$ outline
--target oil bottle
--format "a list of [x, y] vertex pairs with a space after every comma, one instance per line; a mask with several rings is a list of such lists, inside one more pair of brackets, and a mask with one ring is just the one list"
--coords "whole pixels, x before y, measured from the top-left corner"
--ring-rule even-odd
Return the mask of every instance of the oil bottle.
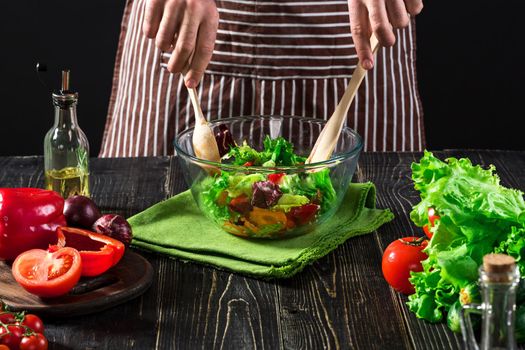
[[53, 127], [48, 131], [44, 139], [45, 188], [56, 191], [65, 199], [74, 195], [80, 195], [89, 196], [89, 144], [86, 136], [79, 126], [77, 119], [77, 111], [78, 93], [71, 91], [69, 87], [70, 70], [63, 70], [62, 75], [62, 87], [60, 91], [52, 94], [52, 98], [55, 111], [55, 118]]
[[[516, 291], [520, 278], [520, 273], [515, 259], [509, 255], [499, 254], [488, 254], [483, 257], [483, 263], [479, 269], [479, 283], [482, 294], [482, 304], [464, 304], [461, 316], [461, 325], [465, 348], [469, 350], [490, 350], [503, 349], [512, 350], [517, 349], [515, 334]], [[470, 317], [472, 313], [482, 314], [481, 345], [477, 341]]]

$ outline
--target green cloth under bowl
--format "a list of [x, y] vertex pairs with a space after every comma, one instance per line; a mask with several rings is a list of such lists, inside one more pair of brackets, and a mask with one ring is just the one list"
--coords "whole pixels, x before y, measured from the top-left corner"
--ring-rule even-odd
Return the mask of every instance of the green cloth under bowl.
[[225, 232], [204, 216], [197, 206], [190, 192], [186, 191], [151, 207], [129, 219], [133, 232], [132, 246], [166, 255], [186, 261], [192, 261], [243, 274], [266, 278], [284, 278], [292, 276], [316, 260], [324, 256], [351, 237], [372, 232], [394, 217], [389, 209], [375, 209], [375, 186], [371, 183], [351, 183], [338, 211], [329, 219], [314, 230], [306, 234], [282, 240], [248, 239], [235, 236]]

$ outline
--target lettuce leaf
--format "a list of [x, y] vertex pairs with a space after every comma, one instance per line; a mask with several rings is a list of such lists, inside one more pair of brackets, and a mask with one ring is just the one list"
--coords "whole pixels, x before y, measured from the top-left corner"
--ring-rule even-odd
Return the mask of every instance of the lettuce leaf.
[[237, 165], [243, 165], [248, 162], [255, 166], [264, 166], [268, 167], [283, 166], [293, 166], [305, 162], [306, 158], [295, 154], [293, 148], [293, 144], [280, 137], [272, 140], [267, 134], [262, 144], [264, 148], [262, 151], [258, 151], [249, 146], [245, 140], [241, 146], [232, 147], [225, 157], [227, 159], [233, 158], [232, 164]]
[[223, 221], [228, 220], [231, 216], [228, 210], [227, 206], [219, 206], [217, 203], [217, 199], [226, 188], [228, 188], [229, 180], [229, 175], [226, 171], [220, 175], [216, 175], [204, 178], [203, 180], [194, 187], [192, 187], [192, 191], [195, 191], [199, 195], [195, 198], [199, 198], [205, 209], [204, 211], [211, 219]]
[[420, 192], [421, 202], [414, 206], [410, 216], [415, 225], [422, 226], [428, 223], [427, 209], [432, 206], [440, 217], [433, 230], [433, 236], [426, 250], [429, 258], [422, 262], [423, 271], [411, 274], [411, 280], [415, 288], [415, 293], [409, 297], [408, 307], [419, 317], [432, 322], [443, 321], [444, 315], [458, 299], [461, 288], [476, 282], [483, 255], [493, 252], [505, 253], [515, 257], [521, 272], [525, 274], [525, 204], [522, 191], [501, 187], [499, 178], [495, 173], [495, 166], [489, 166], [487, 170], [465, 158], [460, 159], [452, 158], [442, 161], [426, 150], [419, 163], [412, 163], [412, 177], [415, 189]]
[[331, 171], [327, 168], [313, 173], [289, 174], [283, 176], [280, 183], [280, 187], [283, 193], [291, 193], [305, 196], [309, 198], [314, 198], [320, 195], [321, 212], [328, 210], [332, 207], [332, 203], [336, 200], [336, 193], [329, 175]]
[[272, 207], [272, 209], [277, 210], [282, 210], [286, 212], [290, 211], [291, 208], [301, 206], [310, 202], [310, 201], [306, 196], [302, 195], [294, 195], [286, 193], [284, 193], [279, 199], [276, 205]]
[[231, 197], [236, 197], [244, 194], [250, 198], [252, 197], [253, 188], [253, 184], [260, 181], [264, 181], [266, 179], [264, 175], [259, 173], [249, 174], [244, 174], [235, 174], [230, 176], [227, 187], [228, 192]]

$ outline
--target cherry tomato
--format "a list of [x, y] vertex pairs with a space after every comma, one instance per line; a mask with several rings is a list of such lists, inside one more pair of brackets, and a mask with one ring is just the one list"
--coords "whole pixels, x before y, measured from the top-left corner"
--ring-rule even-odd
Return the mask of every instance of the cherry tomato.
[[44, 333], [44, 324], [40, 317], [37, 316], [33, 314], [26, 314], [21, 324], [30, 328], [35, 332], [38, 333]]
[[19, 350], [19, 345], [24, 333], [24, 329], [20, 326], [16, 325], [11, 325], [7, 326], [0, 326], [0, 344], [6, 345], [11, 350]]
[[413, 285], [409, 282], [410, 271], [418, 272], [423, 270], [421, 261], [429, 257], [422, 250], [428, 245], [428, 241], [422, 237], [406, 237], [393, 241], [386, 249], [383, 255], [382, 262], [382, 270], [385, 280], [397, 291], [407, 295], [415, 293]]
[[278, 184], [281, 180], [285, 174], [286, 173], [273, 173], [268, 175], [268, 181], [269, 181], [275, 184]]
[[426, 235], [429, 239], [432, 238], [433, 234], [430, 229], [431, 228], [433, 228], [435, 224], [435, 221], [440, 219], [440, 218], [436, 213], [434, 208], [430, 207], [429, 209], [428, 207], [428, 216], [429, 224], [423, 226], [423, 229]]
[[229, 208], [233, 211], [243, 214], [246, 214], [251, 211], [253, 207], [252, 206], [250, 202], [250, 200], [245, 194], [241, 194], [241, 195], [232, 199], [231, 200], [229, 204]]
[[320, 208], [320, 206], [316, 204], [306, 204], [301, 206], [292, 208], [289, 213], [289, 217], [290, 217], [299, 225], [303, 225], [313, 220]]
[[37, 333], [29, 336], [25, 336], [21, 339], [20, 346], [20, 350], [47, 350], [48, 348], [48, 341], [43, 334], [39, 333]]
[[249, 161], [247, 162], [246, 162], [242, 165], [244, 166], [248, 166], [246, 167], [253, 166], [253, 162]]
[[43, 297], [54, 297], [66, 294], [77, 283], [80, 278], [82, 268], [81, 263], [81, 257], [79, 253], [75, 248], [65, 247], [52, 252], [39, 249], [33, 249], [20, 254], [15, 260], [12, 266], [12, 272], [15, 279], [24, 289], [33, 294]]
[[16, 319], [15, 320], [15, 315], [9, 312], [1, 312], [0, 315], [0, 322], [1, 322], [5, 324], [11, 324], [15, 323]]
[[3, 344], [0, 344], [0, 350], [10, 350], [8, 346]]

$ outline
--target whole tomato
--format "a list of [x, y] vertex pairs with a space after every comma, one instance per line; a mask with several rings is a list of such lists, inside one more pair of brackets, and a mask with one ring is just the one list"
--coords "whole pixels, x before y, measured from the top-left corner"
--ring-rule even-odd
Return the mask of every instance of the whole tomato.
[[33, 334], [28, 336], [24, 336], [21, 340], [20, 345], [20, 350], [47, 350], [48, 348], [48, 341], [43, 334], [39, 333], [38, 333]]
[[40, 317], [37, 316], [33, 314], [27, 314], [23, 316], [25, 317], [24, 318], [21, 323], [24, 326], [28, 327], [37, 333], [44, 333], [44, 326], [43, 322]]
[[16, 325], [11, 325], [7, 326], [0, 326], [0, 344], [8, 346], [10, 350], [18, 350], [22, 338], [24, 333], [24, 329], [20, 326]]
[[393, 241], [386, 249], [383, 255], [382, 262], [382, 270], [385, 280], [397, 291], [407, 295], [415, 293], [413, 285], [409, 282], [410, 271], [418, 272], [423, 270], [421, 262], [429, 256], [422, 251], [428, 245], [428, 241], [422, 237], [405, 237]]
[[16, 319], [14, 314], [10, 312], [0, 312], [0, 322], [6, 324], [11, 324], [15, 323]]

